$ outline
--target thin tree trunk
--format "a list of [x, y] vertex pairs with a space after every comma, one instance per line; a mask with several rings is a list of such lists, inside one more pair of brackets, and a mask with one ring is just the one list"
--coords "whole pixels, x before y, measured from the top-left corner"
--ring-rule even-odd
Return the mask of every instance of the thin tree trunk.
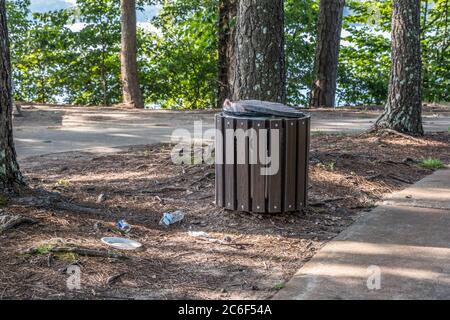
[[338, 61], [343, 17], [343, 12], [345, 0], [321, 0], [320, 3], [317, 27], [317, 38], [314, 70], [315, 76], [311, 91], [311, 98], [310, 107], [334, 107], [336, 94]]
[[0, 0], [0, 189], [4, 192], [16, 190], [19, 186], [24, 184], [16, 158], [16, 154], [13, 140], [12, 119], [12, 88], [11, 69], [9, 43], [6, 15], [5, 0]]
[[449, 46], [448, 41], [448, 0], [445, 3], [445, 12], [444, 37], [443, 35], [444, 43], [442, 49], [439, 55], [439, 61], [441, 62], [444, 56], [444, 51], [445, 53]]
[[221, 108], [225, 100], [232, 98], [232, 87], [235, 59], [235, 46], [236, 24], [237, 4], [237, 0], [219, 0], [218, 43], [218, 55], [219, 53], [218, 63], [219, 67], [218, 72], [218, 89], [217, 106]]
[[[423, 43], [426, 39], [426, 33], [428, 18], [428, 0], [424, 1], [423, 18], [423, 22], [421, 30], [421, 40]], [[426, 95], [427, 95], [428, 87], [428, 67], [425, 62], [422, 67], [422, 87], [425, 94]], [[424, 59], [424, 61], [427, 61], [427, 55], [426, 46], [422, 46], [422, 56]]]
[[428, 9], [428, 0], [427, 0], [424, 2], [423, 19], [423, 27], [421, 31], [422, 35], [422, 40], [425, 40], [426, 36], [425, 31], [427, 27]]
[[376, 127], [381, 128], [388, 128], [404, 133], [420, 135], [424, 134], [422, 123], [421, 112], [422, 108], [421, 101], [421, 74], [422, 66], [421, 61], [420, 38], [420, 0], [393, 0], [392, 25], [392, 31], [391, 35], [392, 39], [392, 62], [390, 79], [388, 97], [384, 112], [376, 122]]
[[236, 60], [236, 69], [234, 73], [232, 99], [236, 100], [253, 99], [276, 102], [285, 103], [286, 99], [286, 78], [284, 48], [284, 0], [239, 0], [236, 31], [236, 46], [235, 50]]
[[106, 74], [106, 68], [105, 63], [106, 57], [106, 47], [104, 39], [102, 37], [102, 43], [101, 62], [101, 70], [102, 92], [102, 102], [104, 106], [105, 106], [109, 105], [108, 96], [108, 88]]
[[44, 73], [42, 73], [40, 78], [41, 86], [41, 94], [40, 99], [39, 99], [42, 104], [46, 103], [46, 90], [45, 85], [46, 87], [45, 79], [45, 77]]
[[125, 104], [138, 108], [143, 108], [144, 106], [142, 95], [139, 85], [137, 63], [137, 59], [136, 12], [136, 0], [120, 0], [121, 8], [121, 72], [123, 92], [123, 99]]

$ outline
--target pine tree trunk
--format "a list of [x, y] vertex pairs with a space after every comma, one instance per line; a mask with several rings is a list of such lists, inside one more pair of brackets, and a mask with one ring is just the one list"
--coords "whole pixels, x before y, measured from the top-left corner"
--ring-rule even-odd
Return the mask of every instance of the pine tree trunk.
[[237, 4], [237, 0], [221, 0], [219, 1], [218, 42], [218, 52], [219, 56], [218, 61], [219, 68], [218, 73], [218, 81], [219, 85], [218, 89], [217, 106], [221, 108], [225, 100], [232, 98], [232, 84], [234, 71], [235, 57], [235, 46], [236, 24]]
[[232, 99], [236, 100], [251, 99], [285, 103], [286, 99], [286, 81], [284, 47], [284, 5], [283, 0], [239, 0], [237, 17], [236, 36], [236, 69], [234, 73]]
[[381, 128], [389, 128], [400, 132], [417, 135], [423, 135], [423, 130], [421, 112], [422, 107], [421, 100], [421, 71], [422, 67], [421, 62], [420, 35], [420, 0], [393, 0], [392, 25], [392, 31], [391, 35], [392, 39], [392, 62], [390, 79], [388, 97], [384, 112], [377, 121], [376, 127]]
[[18, 186], [23, 185], [23, 180], [16, 158], [16, 154], [13, 140], [12, 119], [12, 109], [13, 105], [12, 94], [12, 86], [9, 42], [6, 15], [5, 0], [0, 0], [0, 191], [4, 192], [16, 190]]
[[142, 95], [139, 85], [137, 65], [137, 59], [136, 12], [136, 0], [120, 0], [121, 14], [121, 72], [123, 91], [123, 99], [125, 104], [138, 108], [143, 108], [144, 106]]
[[312, 86], [311, 95], [311, 107], [335, 107], [335, 102], [337, 79], [337, 73], [340, 42], [343, 18], [344, 0], [321, 0], [320, 4], [317, 28], [317, 38], [315, 60], [315, 79]]

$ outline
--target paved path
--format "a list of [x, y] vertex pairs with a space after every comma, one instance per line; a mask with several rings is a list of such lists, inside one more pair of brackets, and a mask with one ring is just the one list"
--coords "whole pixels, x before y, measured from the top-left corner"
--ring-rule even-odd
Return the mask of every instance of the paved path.
[[306, 264], [298, 272], [282, 290], [277, 293], [274, 299], [450, 299], [450, 168], [438, 171], [409, 188], [391, 195], [380, 206], [365, 214], [346, 230], [323, 248]]
[[[141, 145], [162, 142], [170, 142], [172, 133], [176, 129], [183, 128], [193, 132], [194, 121], [202, 121], [204, 130], [212, 128], [214, 112], [184, 112], [164, 111], [120, 110], [112, 108], [90, 108], [72, 107], [68, 108], [46, 107], [35, 107], [31, 109], [24, 107], [24, 117], [15, 118], [14, 125], [16, 146], [19, 159], [23, 159], [30, 156], [87, 149], [105, 152], [115, 147], [134, 145]], [[312, 113], [312, 130], [333, 133], [358, 133], [370, 127], [377, 116], [377, 112], [338, 112], [328, 111], [322, 112], [316, 111]], [[437, 114], [426, 114], [425, 119], [425, 129], [429, 131], [447, 131], [450, 126], [450, 113], [441, 113]]]

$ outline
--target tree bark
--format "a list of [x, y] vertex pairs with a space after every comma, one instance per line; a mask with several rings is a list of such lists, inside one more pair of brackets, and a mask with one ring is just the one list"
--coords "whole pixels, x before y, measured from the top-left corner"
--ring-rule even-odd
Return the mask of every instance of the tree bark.
[[16, 191], [19, 186], [24, 185], [23, 179], [16, 159], [16, 154], [13, 140], [12, 119], [12, 109], [13, 107], [12, 92], [11, 68], [9, 42], [6, 15], [5, 0], [0, 0], [0, 190], [4, 192]]
[[136, 16], [136, 0], [120, 0], [121, 18], [121, 72], [123, 92], [123, 99], [125, 104], [138, 108], [143, 108], [144, 106], [142, 95], [139, 85], [137, 63], [137, 40], [136, 31], [137, 27]]
[[286, 99], [286, 82], [284, 36], [284, 0], [239, 0], [237, 15], [236, 38], [236, 44], [235, 53], [236, 59], [232, 90], [232, 100], [254, 99], [266, 101], [285, 103]]
[[391, 34], [392, 42], [392, 61], [388, 97], [384, 112], [377, 121], [375, 126], [378, 128], [387, 128], [408, 134], [421, 135], [424, 133], [422, 123], [421, 112], [422, 108], [421, 97], [421, 73], [422, 65], [421, 60], [420, 37], [420, 0], [393, 0], [392, 23], [392, 30]]
[[219, 3], [218, 38], [218, 63], [219, 67], [218, 74], [218, 91], [217, 104], [218, 108], [222, 107], [225, 100], [232, 98], [232, 83], [234, 75], [235, 55], [236, 16], [237, 12], [237, 0], [220, 0]]
[[340, 44], [343, 16], [343, 12], [345, 0], [321, 0], [320, 3], [317, 30], [317, 37], [314, 72], [315, 72], [315, 79], [312, 85], [310, 107], [335, 107], [335, 101], [337, 82], [337, 73]]

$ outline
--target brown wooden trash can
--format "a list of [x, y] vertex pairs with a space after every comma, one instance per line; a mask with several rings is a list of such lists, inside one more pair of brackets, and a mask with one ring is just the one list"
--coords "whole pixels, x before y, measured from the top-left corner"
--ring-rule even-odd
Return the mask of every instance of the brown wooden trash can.
[[[307, 206], [309, 149], [310, 139], [310, 116], [306, 115], [301, 118], [263, 117], [236, 117], [220, 113], [215, 118], [217, 132], [215, 153], [216, 161], [216, 205], [231, 210], [260, 213], [277, 213], [297, 211]], [[255, 145], [252, 136], [263, 137], [267, 135], [266, 155], [272, 157], [272, 162], [277, 158], [279, 162], [279, 168], [276, 174], [262, 174], [261, 168], [265, 167], [260, 160], [265, 156], [258, 156], [258, 162], [254, 162], [255, 156]], [[279, 151], [277, 156], [273, 148], [275, 141], [279, 141]], [[244, 138], [239, 138], [237, 132], [249, 132]], [[271, 137], [271, 130], [278, 129], [278, 136]]]

